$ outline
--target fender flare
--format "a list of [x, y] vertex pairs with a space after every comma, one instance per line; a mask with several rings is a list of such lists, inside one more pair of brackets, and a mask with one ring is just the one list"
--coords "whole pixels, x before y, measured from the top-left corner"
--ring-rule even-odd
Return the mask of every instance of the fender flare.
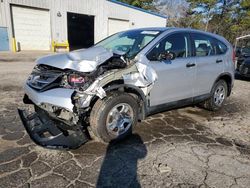
[[221, 73], [215, 80], [213, 84], [214, 85], [221, 77], [225, 76], [229, 76], [231, 80], [231, 82], [229, 84], [230, 87], [228, 87], [228, 96], [230, 96], [232, 90], [234, 77], [232, 76], [233, 75], [227, 72], [223, 72], [225, 73]]

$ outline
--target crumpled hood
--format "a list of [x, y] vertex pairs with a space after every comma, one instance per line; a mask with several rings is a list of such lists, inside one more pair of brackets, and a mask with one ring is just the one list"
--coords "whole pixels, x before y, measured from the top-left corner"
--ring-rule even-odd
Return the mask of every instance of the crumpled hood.
[[91, 72], [95, 70], [100, 65], [105, 62], [114, 55], [113, 54], [112, 52], [100, 46], [96, 46], [98, 47], [92, 47], [87, 49], [83, 49], [66, 53], [59, 54], [53, 55], [49, 55], [38, 59], [36, 62], [39, 66], [39, 64], [47, 65], [61, 69], [70, 69], [82, 72]]

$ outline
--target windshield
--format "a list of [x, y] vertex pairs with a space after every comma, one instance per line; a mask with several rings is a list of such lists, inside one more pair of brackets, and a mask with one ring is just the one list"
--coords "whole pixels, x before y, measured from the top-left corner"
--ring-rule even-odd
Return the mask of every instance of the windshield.
[[236, 56], [238, 57], [244, 55], [242, 56], [247, 56], [245, 55], [249, 56], [250, 54], [250, 39], [248, 38], [244, 38], [246, 39], [242, 39], [240, 40], [236, 43], [237, 45], [235, 49], [236, 51]]
[[114, 51], [112, 52], [119, 51], [125, 53], [127, 58], [132, 58], [135, 56], [148, 44], [160, 34], [160, 31], [144, 30], [130, 30], [132, 31], [128, 31], [115, 34], [111, 36], [96, 44], [96, 46], [101, 46], [105, 48]]

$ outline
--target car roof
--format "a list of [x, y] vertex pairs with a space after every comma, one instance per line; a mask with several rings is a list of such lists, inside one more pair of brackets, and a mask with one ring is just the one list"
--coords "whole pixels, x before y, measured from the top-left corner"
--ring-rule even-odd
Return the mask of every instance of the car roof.
[[138, 30], [136, 31], [144, 30], [159, 31], [175, 30], [190, 31], [192, 31], [205, 32], [205, 31], [194, 29], [190, 28], [186, 28], [170, 27], [143, 27], [145, 28], [141, 28], [131, 29], [132, 30]]
[[195, 32], [203, 34], [206, 34], [214, 37], [227, 43], [229, 43], [225, 38], [221, 36], [214, 33], [207, 32], [202, 30], [199, 30], [190, 28], [186, 28], [170, 27], [146, 27], [144, 28], [133, 29], [131, 30], [138, 31], [146, 31], [144, 30], [153, 31], [159, 31], [163, 32], [170, 31], [182, 31], [191, 32]]
[[143, 28], [132, 29], [129, 31], [142, 31], [146, 30], [155, 31], [162, 31], [162, 32], [171, 30], [174, 31], [180, 31], [195, 32], [206, 33], [212, 35], [218, 35], [213, 33], [212, 33], [201, 30], [194, 29], [190, 28], [186, 28], [170, 27], [147, 27]]
[[139, 31], [149, 30], [152, 31], [162, 31], [162, 32], [172, 29], [171, 27], [147, 27], [143, 28], [132, 29], [130, 30]]

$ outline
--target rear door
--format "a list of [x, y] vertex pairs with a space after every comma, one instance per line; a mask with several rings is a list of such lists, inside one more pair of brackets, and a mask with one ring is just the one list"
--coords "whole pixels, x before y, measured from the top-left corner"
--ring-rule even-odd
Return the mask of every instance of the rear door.
[[[150, 93], [150, 106], [154, 106], [184, 99], [192, 98], [194, 93], [193, 88], [194, 81], [195, 77], [195, 58], [191, 57], [191, 52], [190, 39], [188, 33], [175, 33], [169, 35], [155, 46], [147, 55], [147, 57], [150, 61], [151, 65], [156, 72], [158, 77], [158, 79], [154, 85]], [[167, 52], [168, 51], [175, 53], [176, 57], [174, 60], [159, 61], [157, 57], [163, 52]], [[186, 66], [191, 65], [193, 66]]]
[[220, 52], [218, 44], [216, 39], [207, 35], [199, 33], [192, 33], [191, 35], [193, 44], [194, 54], [196, 58], [196, 77], [194, 87], [195, 96], [198, 96], [210, 93], [210, 92], [215, 81], [218, 77], [224, 70], [224, 69], [223, 65], [225, 60], [224, 55]]

